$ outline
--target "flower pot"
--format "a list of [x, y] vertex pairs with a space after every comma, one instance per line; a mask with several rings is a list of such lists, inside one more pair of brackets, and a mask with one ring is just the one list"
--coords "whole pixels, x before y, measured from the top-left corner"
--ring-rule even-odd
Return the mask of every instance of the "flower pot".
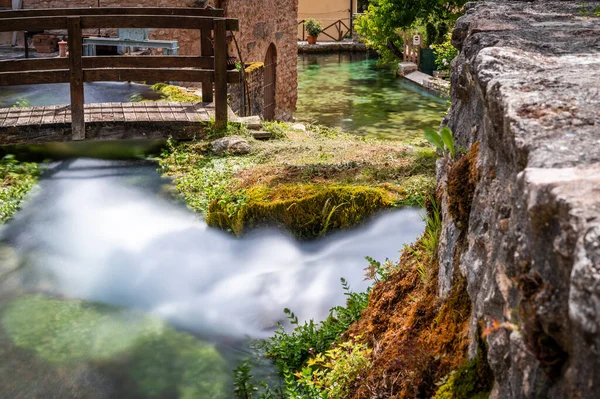
[[312, 36], [308, 35], [307, 38], [308, 45], [309, 44], [316, 44], [317, 40], [317, 36]]

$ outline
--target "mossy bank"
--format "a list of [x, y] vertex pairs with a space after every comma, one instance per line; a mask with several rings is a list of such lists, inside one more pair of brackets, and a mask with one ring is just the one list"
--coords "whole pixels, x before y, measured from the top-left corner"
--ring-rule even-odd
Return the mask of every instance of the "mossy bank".
[[[251, 229], [263, 226], [279, 226], [302, 238], [315, 238], [333, 230], [344, 229], [358, 224], [378, 211], [405, 206], [417, 206], [423, 203], [424, 194], [432, 189], [435, 183], [435, 152], [423, 141], [407, 142], [366, 139], [321, 127], [272, 123], [264, 126], [278, 138], [267, 141], [258, 141], [248, 137], [251, 149], [247, 155], [213, 154], [208, 141], [175, 144], [171, 143], [159, 160], [163, 173], [174, 178], [178, 190], [191, 208], [203, 214], [209, 225], [225, 229], [239, 235]], [[230, 128], [229, 133], [245, 134], [244, 127]]]

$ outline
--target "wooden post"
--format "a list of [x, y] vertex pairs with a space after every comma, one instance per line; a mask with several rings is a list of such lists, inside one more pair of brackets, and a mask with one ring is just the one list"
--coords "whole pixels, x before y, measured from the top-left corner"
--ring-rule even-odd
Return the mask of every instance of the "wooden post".
[[215, 87], [215, 122], [217, 128], [224, 128], [227, 124], [228, 113], [227, 98], [227, 54], [226, 31], [226, 20], [222, 18], [218, 18], [214, 20], [214, 65]]
[[[211, 39], [211, 29], [202, 28], [201, 31], [201, 56], [213, 56], [213, 49]], [[202, 102], [213, 102], [213, 84], [211, 80], [206, 80], [202, 82]]]
[[81, 22], [80, 17], [68, 17], [68, 34], [70, 81], [71, 115], [72, 121], [72, 140], [85, 140], [84, 97], [84, 89], [82, 59], [82, 45]]

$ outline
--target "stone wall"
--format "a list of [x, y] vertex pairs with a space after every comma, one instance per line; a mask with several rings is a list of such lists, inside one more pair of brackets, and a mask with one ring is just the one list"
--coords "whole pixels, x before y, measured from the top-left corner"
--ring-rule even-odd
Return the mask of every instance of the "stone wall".
[[561, 1], [491, 2], [470, 3], [466, 16], [459, 19], [452, 40], [461, 53], [452, 66], [452, 106], [446, 122], [453, 130], [458, 147], [470, 149], [470, 158], [460, 162], [440, 161], [438, 175], [439, 189], [443, 196], [443, 231], [439, 253], [439, 288], [441, 296], [448, 295], [454, 273], [460, 273], [468, 280], [468, 292], [472, 302], [471, 339], [471, 357], [477, 349], [477, 336], [487, 327], [488, 361], [495, 375], [492, 398], [597, 398], [600, 382], [600, 18], [593, 16], [600, 2]]
[[[223, 0], [217, 1], [213, 0], [208, 3], [225, 9], [227, 17], [238, 18], [240, 22], [240, 31], [235, 34], [245, 63], [264, 62], [267, 50], [270, 44], [274, 44], [277, 51], [276, 106], [275, 119], [291, 120], [296, 107], [297, 95], [297, 40], [296, 42], [298, 6], [297, 0]], [[179, 40], [180, 55], [200, 55], [199, 31], [157, 29], [150, 32], [151, 39], [172, 40]], [[113, 0], [102, 0], [101, 5], [105, 7], [117, 6], [126, 7], [146, 6], [151, 7], [188, 7], [193, 5], [194, 0], [133, 0], [129, 1]], [[23, 4], [24, 8], [92, 7], [97, 7], [97, 0], [24, 0]], [[238, 55], [234, 45], [230, 45], [230, 55]]]
[[275, 46], [277, 51], [276, 88], [276, 105], [275, 118], [282, 120], [291, 120], [296, 107], [297, 95], [297, 54], [296, 21], [298, 9], [297, 0], [227, 0], [224, 5], [228, 16], [240, 19], [240, 31], [236, 34], [244, 62], [264, 62], [268, 47], [272, 42]]

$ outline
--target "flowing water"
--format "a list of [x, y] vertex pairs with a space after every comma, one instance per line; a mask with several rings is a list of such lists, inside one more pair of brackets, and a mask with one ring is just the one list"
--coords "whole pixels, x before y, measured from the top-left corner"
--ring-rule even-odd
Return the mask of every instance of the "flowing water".
[[[1, 270], [3, 316], [1, 320], [3, 352], [18, 355], [13, 361], [11, 383], [27, 390], [30, 385], [61, 395], [66, 393], [48, 382], [57, 372], [37, 365], [32, 369], [18, 362], [32, 364], [33, 360], [20, 354], [32, 351], [67, 374], [70, 389], [85, 391], [100, 384], [103, 392], [118, 397], [135, 392], [145, 394], [155, 388], [147, 379], [172, 377], [175, 391], [190, 387], [184, 376], [170, 374], [172, 357], [183, 356], [176, 351], [148, 358], [147, 329], [165, 319], [181, 331], [190, 333], [210, 349], [210, 360], [227, 359], [233, 362], [247, 354], [246, 338], [265, 338], [283, 318], [283, 308], [290, 307], [303, 320], [324, 318], [330, 308], [345, 301], [339, 278], [346, 278], [354, 290], [364, 290], [369, 282], [364, 282], [365, 254], [380, 259], [396, 259], [403, 244], [411, 242], [423, 230], [423, 222], [415, 210], [403, 210], [381, 215], [362, 227], [313, 242], [298, 242], [280, 231], [262, 230], [240, 239], [207, 227], [204, 221], [162, 195], [162, 187], [168, 183], [158, 176], [153, 164], [78, 159], [57, 164], [43, 178], [33, 198], [1, 233], [4, 259]], [[119, 378], [137, 384], [135, 389], [119, 385], [107, 377], [119, 369], [119, 361], [140, 369], [136, 376], [120, 370]], [[68, 299], [82, 299], [114, 306], [111, 310], [81, 307]], [[158, 333], [152, 338], [176, 347], [182, 338], [170, 338], [176, 332], [169, 332], [166, 337]], [[69, 329], [45, 319], [46, 315], [61, 315]], [[213, 378], [200, 370], [195, 377], [204, 380]], [[95, 350], [84, 350], [83, 341], [91, 342]], [[110, 338], [109, 333], [125, 337], [117, 342]], [[192, 392], [199, 394], [211, 391], [205, 387]], [[156, 366], [166, 368], [161, 372], [152, 371]], [[224, 381], [230, 373], [222, 372]]]
[[[0, 230], [0, 398], [80, 397], [85, 398], [231, 398], [231, 368], [253, 352], [247, 340], [269, 337], [279, 321], [285, 323], [283, 308], [290, 307], [301, 320], [323, 320], [331, 307], [343, 304], [345, 299], [339, 278], [344, 277], [355, 291], [364, 291], [370, 282], [364, 281], [365, 257], [397, 259], [404, 244], [412, 242], [425, 227], [417, 210], [403, 210], [382, 214], [360, 227], [311, 242], [299, 242], [283, 231], [258, 230], [240, 239], [208, 227], [202, 219], [168, 196], [170, 183], [157, 175], [155, 163], [78, 159], [53, 164], [16, 217]], [[347, 56], [301, 57], [298, 118], [340, 127], [353, 133], [380, 137], [409, 138], [426, 126], [437, 126], [445, 108], [444, 102], [397, 81], [393, 76], [375, 68], [373, 60], [361, 59], [352, 61]], [[34, 106], [68, 103], [68, 85], [45, 85], [2, 89], [0, 106], [13, 106], [20, 98]], [[86, 84], [86, 99], [90, 102], [126, 102], [132, 94], [151, 99], [154, 94], [147, 86], [122, 83]], [[270, 379], [270, 366], [266, 364], [253, 372]]]
[[353, 134], [388, 139], [410, 139], [422, 136], [423, 129], [427, 127], [437, 128], [448, 107], [445, 100], [427, 92], [412, 83], [397, 78], [393, 72], [386, 68], [377, 68], [377, 59], [369, 58], [364, 54], [306, 54], [299, 56], [298, 81], [299, 88], [296, 117], [299, 121], [312, 122], [339, 128]]
[[[19, 102], [23, 102], [29, 106], [46, 106], [70, 104], [70, 91], [69, 84], [43, 84], [41, 85], [11, 86], [1, 88], [0, 101], [0, 108], [11, 108]], [[153, 91], [150, 86], [136, 83], [106, 82], [93, 82], [84, 84], [84, 95], [86, 103], [121, 102], [129, 102], [133, 95], [138, 99], [159, 100], [160, 94]]]

